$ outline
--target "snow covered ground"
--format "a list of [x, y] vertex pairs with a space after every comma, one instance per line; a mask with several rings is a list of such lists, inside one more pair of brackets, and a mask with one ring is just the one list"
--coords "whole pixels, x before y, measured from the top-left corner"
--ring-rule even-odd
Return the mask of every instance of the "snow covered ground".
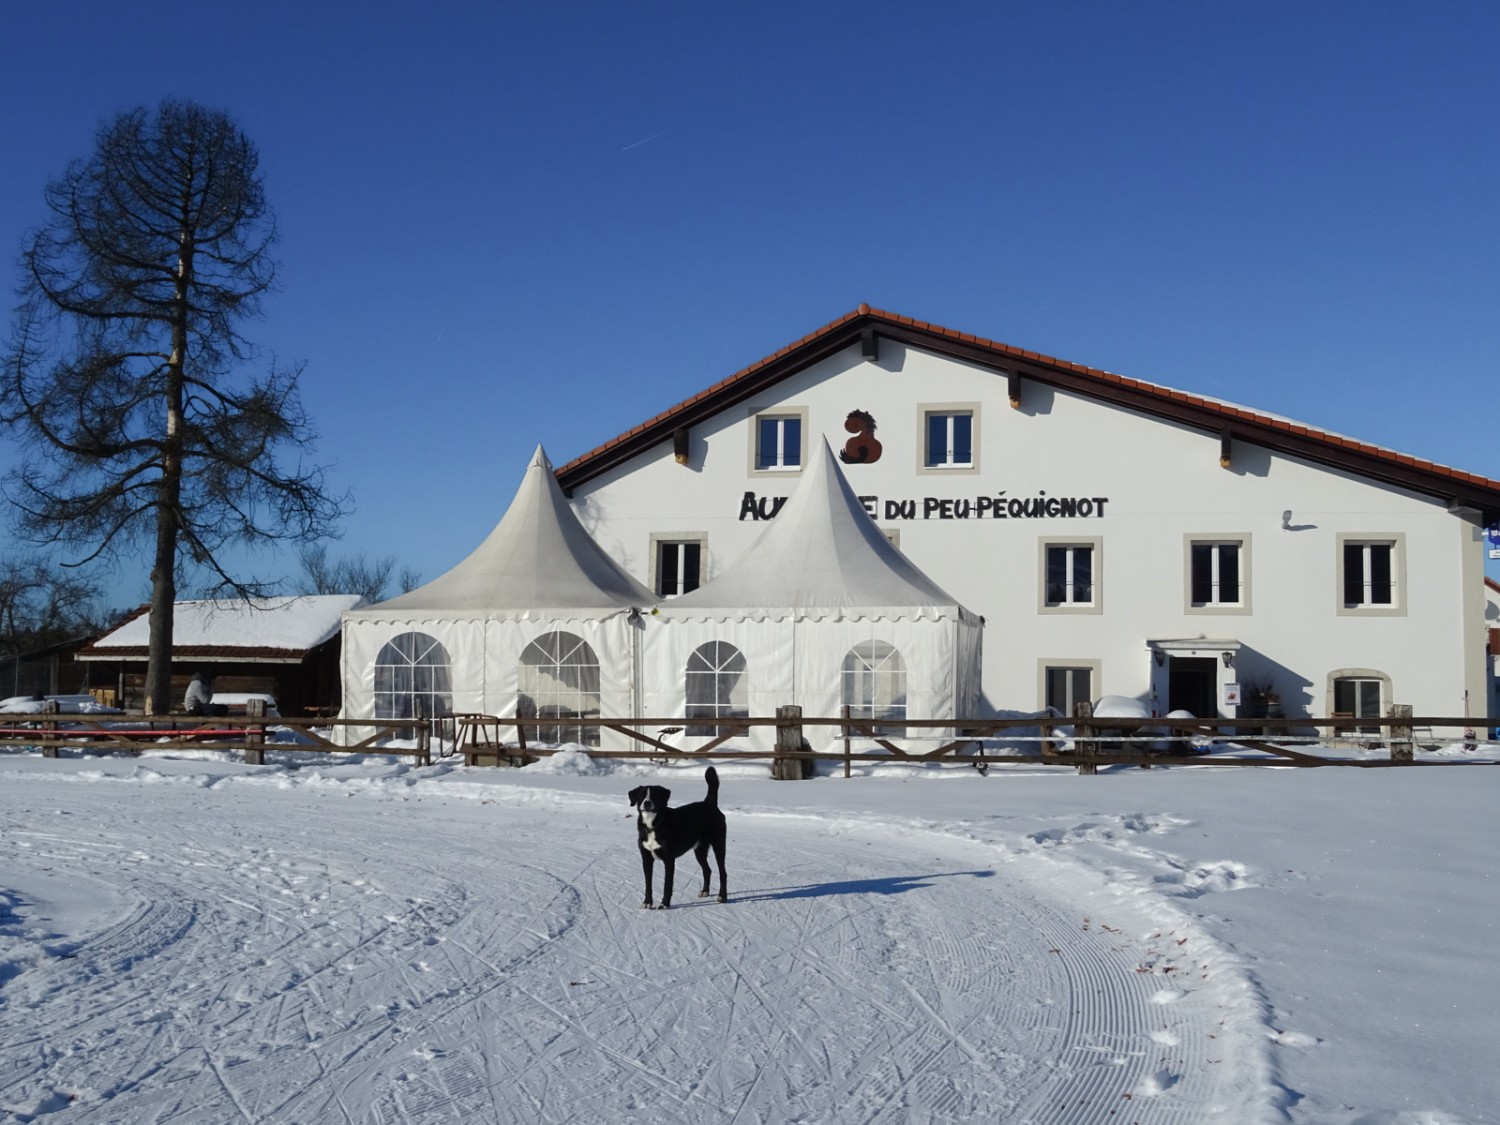
[[0, 1121], [79, 1122], [1093, 1122], [1450, 1125], [1499, 1121], [1496, 825], [1500, 772], [1491, 768], [1353, 769], [1114, 768], [1086, 778], [1058, 768], [879, 767], [860, 777], [772, 783], [761, 765], [720, 765], [729, 830], [730, 903], [697, 900], [691, 861], [669, 912], [644, 911], [627, 789], [661, 773], [680, 804], [703, 795], [701, 768], [610, 765], [567, 753], [522, 771], [286, 757], [257, 768], [208, 753], [49, 760], [29, 752], [0, 755]]

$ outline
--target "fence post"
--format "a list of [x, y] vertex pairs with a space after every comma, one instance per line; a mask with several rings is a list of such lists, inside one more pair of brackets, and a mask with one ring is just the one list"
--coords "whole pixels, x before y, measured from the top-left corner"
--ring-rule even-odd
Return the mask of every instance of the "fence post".
[[[260, 725], [253, 725], [246, 728], [245, 762], [252, 765], [264, 765], [264, 727]], [[246, 701], [246, 718], [253, 720], [264, 720], [266, 712], [266, 700], [253, 698]]]
[[1414, 729], [1412, 721], [1413, 705], [1391, 704], [1388, 717], [1393, 721], [1390, 727], [1390, 757], [1392, 761], [1405, 761], [1409, 762], [1414, 760]]
[[60, 751], [54, 740], [58, 737], [57, 717], [60, 711], [60, 703], [56, 700], [51, 699], [43, 701], [41, 715], [45, 717], [45, 740], [42, 749], [43, 756], [49, 758], [58, 758]]
[[848, 780], [851, 776], [851, 736], [850, 729], [848, 724], [851, 710], [850, 705], [844, 704], [841, 709], [841, 715], [844, 724], [842, 728], [844, 759], [844, 777]]
[[776, 780], [799, 780], [811, 776], [811, 762], [802, 755], [806, 746], [803, 737], [801, 720], [803, 711], [799, 705], [784, 705], [777, 708], [776, 738], [772, 770], [772, 778]]
[[416, 764], [422, 766], [428, 766], [432, 765], [431, 752], [431, 722], [421, 722], [417, 728], [417, 739]]
[[[1092, 720], [1093, 714], [1091, 701], [1078, 701], [1074, 705], [1075, 753], [1080, 756], [1089, 757], [1098, 756], [1099, 744], [1096, 738], [1090, 736], [1094, 734]], [[1082, 762], [1077, 765], [1077, 775], [1097, 775], [1097, 762]]]

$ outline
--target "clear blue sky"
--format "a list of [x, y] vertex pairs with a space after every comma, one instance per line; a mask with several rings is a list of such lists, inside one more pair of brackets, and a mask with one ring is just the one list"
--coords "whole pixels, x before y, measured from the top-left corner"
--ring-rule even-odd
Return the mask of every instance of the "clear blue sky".
[[[55, 0], [0, 9], [0, 253], [12, 260], [26, 229], [43, 218], [43, 190], [115, 112], [177, 96], [227, 110], [256, 143], [280, 228], [281, 290], [249, 335], [280, 360], [306, 360], [303, 397], [323, 433], [318, 452], [358, 503], [337, 553], [393, 554], [431, 579], [468, 553], [504, 510], [536, 442], [559, 464], [863, 303], [1094, 366], [1257, 407], [1500, 479], [1491, 430], [1500, 352], [1500, 8], [1491, 3], [651, 3], [554, 4], [160, 0], [150, 5]], [[145, 559], [115, 576], [122, 604], [145, 596]], [[294, 559], [259, 558], [262, 573], [293, 572]]]

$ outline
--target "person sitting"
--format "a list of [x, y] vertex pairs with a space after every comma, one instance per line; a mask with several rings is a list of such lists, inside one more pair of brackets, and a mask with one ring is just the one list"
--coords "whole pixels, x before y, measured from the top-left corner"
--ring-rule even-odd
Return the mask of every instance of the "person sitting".
[[211, 705], [213, 693], [212, 680], [204, 671], [197, 671], [193, 675], [186, 691], [184, 703], [187, 713], [191, 715], [204, 716], [212, 714]]

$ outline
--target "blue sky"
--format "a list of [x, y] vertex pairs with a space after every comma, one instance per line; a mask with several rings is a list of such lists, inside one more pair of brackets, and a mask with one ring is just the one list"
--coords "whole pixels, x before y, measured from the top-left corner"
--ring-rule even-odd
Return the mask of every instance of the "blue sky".
[[[317, 452], [358, 505], [333, 553], [391, 554], [432, 579], [472, 549], [503, 511], [538, 441], [559, 464], [863, 303], [1090, 365], [1250, 405], [1500, 479], [1487, 417], [1500, 371], [1500, 7], [1490, 3], [969, 3], [555, 4], [158, 0], [150, 6], [55, 0], [0, 11], [0, 251], [11, 261], [27, 228], [43, 219], [43, 189], [117, 112], [175, 95], [227, 110], [256, 143], [280, 228], [280, 290], [248, 335], [280, 361], [306, 361], [302, 396], [323, 434]], [[115, 601], [134, 604], [146, 593], [145, 558], [114, 574]], [[250, 559], [259, 574], [292, 574], [294, 558]]]

